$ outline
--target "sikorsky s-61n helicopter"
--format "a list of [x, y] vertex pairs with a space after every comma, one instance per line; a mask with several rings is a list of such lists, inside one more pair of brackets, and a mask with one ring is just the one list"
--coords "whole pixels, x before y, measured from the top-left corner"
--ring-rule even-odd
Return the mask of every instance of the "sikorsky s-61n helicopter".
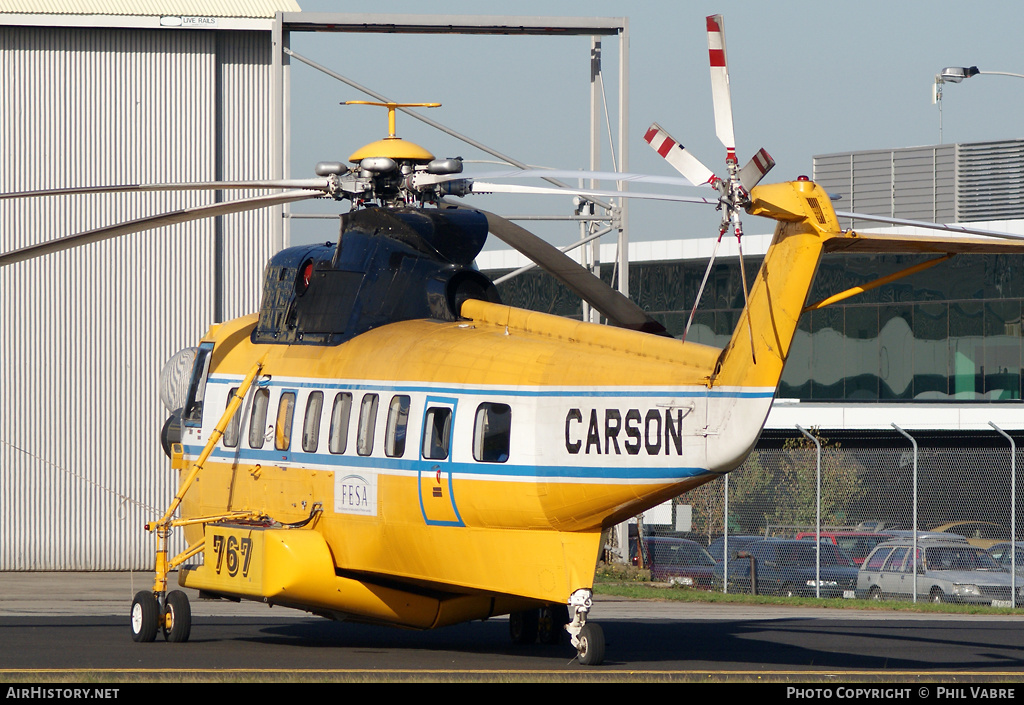
[[[1, 255], [0, 266], [58, 250], [182, 221], [324, 196], [351, 202], [336, 246], [295, 246], [277, 253], [266, 266], [260, 312], [212, 327], [195, 349], [168, 367], [188, 369], [181, 399], [162, 436], [181, 485], [164, 515], [146, 526], [157, 538], [155, 585], [135, 596], [130, 613], [133, 639], [187, 641], [192, 613], [184, 591], [168, 589], [168, 573], [177, 568], [179, 584], [211, 597], [256, 600], [340, 619], [424, 629], [508, 614], [514, 640], [555, 642], [567, 632], [582, 664], [601, 664], [605, 650], [603, 631], [590, 618], [594, 570], [609, 527], [736, 468], [754, 446], [768, 413], [802, 313], [807, 297], [821, 254], [836, 251], [933, 253], [984, 252], [1024, 252], [1024, 242], [993, 239], [1002, 233], [905, 221], [901, 224], [959, 231], [955, 236], [874, 235], [840, 230], [829, 196], [810, 180], [758, 186], [774, 162], [763, 149], [742, 169], [735, 154], [722, 18], [714, 15], [707, 22], [717, 133], [726, 148], [727, 174], [720, 178], [654, 124], [644, 138], [691, 183], [712, 186], [714, 198], [656, 197], [716, 204], [723, 212], [720, 236], [742, 237], [741, 211], [777, 220], [774, 239], [749, 290], [740, 322], [724, 350], [673, 338], [643, 310], [551, 246], [499, 216], [445, 198], [492, 191], [545, 191], [467, 179], [458, 159], [441, 159], [395, 135], [395, 103], [388, 103], [389, 137], [356, 150], [349, 162], [319, 164], [318, 178], [299, 181], [136, 186], [134, 190], [269, 188], [290, 190], [136, 221], [58, 239]], [[531, 257], [601, 312], [611, 325], [587, 323], [503, 306], [492, 282], [472, 266], [489, 232]], [[179, 556], [169, 556], [169, 536], [180, 527], [189, 545]], [[125, 187], [92, 187], [69, 192], [115, 191]], [[21, 192], [3, 198], [37, 196], [51, 192]], [[607, 193], [573, 189], [586, 197]]]

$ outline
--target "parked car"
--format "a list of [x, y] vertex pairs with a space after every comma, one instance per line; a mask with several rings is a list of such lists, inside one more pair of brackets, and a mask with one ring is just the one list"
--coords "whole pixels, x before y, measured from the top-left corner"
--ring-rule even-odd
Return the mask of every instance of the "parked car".
[[[728, 548], [730, 556], [730, 560], [735, 558], [737, 553], [742, 550], [745, 550], [748, 545], [754, 542], [763, 540], [766, 537], [758, 535], [728, 535]], [[724, 557], [724, 552], [726, 540], [726, 536], [720, 536], [711, 542], [707, 549], [709, 553], [716, 562], [721, 562]]]
[[652, 537], [645, 540], [652, 580], [659, 582], [667, 582], [703, 588], [711, 588], [714, 583], [714, 560], [704, 547], [692, 540], [664, 537]]
[[[794, 539], [764, 539], [747, 545], [745, 551], [753, 560], [758, 593], [791, 596], [816, 596], [819, 587], [816, 561], [818, 553], [814, 542]], [[824, 542], [820, 545], [820, 597], [840, 597], [853, 598], [857, 577], [857, 567], [849, 556], [837, 546]], [[738, 557], [728, 563], [728, 583], [730, 591], [751, 591], [751, 559], [747, 557]], [[715, 568], [720, 580], [724, 572], [722, 563]]]
[[[935, 531], [920, 530], [916, 532], [918, 540], [935, 540], [967, 543], [967, 539], [958, 534], [945, 532]], [[905, 539], [912, 542], [915, 532], [912, 530], [894, 530], [886, 529], [885, 533], [891, 534], [897, 539]]]
[[[982, 548], [961, 542], [919, 540], [916, 556], [917, 566], [917, 597], [935, 602], [951, 602], [1011, 606], [1011, 577], [989, 553]], [[904, 539], [879, 544], [861, 567], [857, 582], [857, 597], [875, 599], [897, 598], [910, 599], [914, 593], [914, 554], [912, 542]], [[1020, 605], [1024, 596], [1024, 586], [1017, 588], [1017, 600]]]
[[[820, 534], [822, 541], [838, 546], [846, 552], [859, 567], [877, 544], [896, 538], [893, 534], [881, 532], [842, 530], [823, 531]], [[796, 540], [814, 540], [818, 536], [818, 532], [801, 532], [796, 535]]]
[[998, 524], [991, 522], [966, 520], [947, 523], [934, 527], [931, 531], [952, 533], [964, 537], [970, 544], [986, 549], [996, 544], [1007, 540], [1010, 532]]
[[[1015, 551], [1011, 552], [1011, 544], [1008, 542], [1001, 542], [987, 549], [988, 552], [1005, 570], [1010, 571], [1015, 565], [1017, 576], [1024, 575], [1024, 542], [1017, 542], [1015, 545]], [[1013, 553], [1015, 553], [1015, 562], [1014, 557]]]

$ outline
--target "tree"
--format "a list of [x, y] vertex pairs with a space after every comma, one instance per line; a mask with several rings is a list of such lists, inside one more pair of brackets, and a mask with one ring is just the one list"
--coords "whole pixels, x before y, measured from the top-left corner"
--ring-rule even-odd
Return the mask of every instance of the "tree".
[[[759, 452], [751, 453], [741, 466], [729, 474], [729, 533], [747, 532], [749, 527], [763, 527], [770, 498], [772, 479], [761, 462]], [[724, 517], [725, 493], [724, 478], [718, 478], [684, 494], [680, 500], [692, 506], [693, 531], [706, 537], [709, 542], [725, 531]]]
[[[815, 523], [817, 510], [817, 458], [815, 444], [805, 437], [786, 441], [775, 473], [773, 510], [766, 517], [773, 523], [793, 525], [809, 525]], [[853, 456], [842, 449], [841, 444], [818, 438], [821, 445], [821, 523], [829, 525], [842, 525], [850, 522], [847, 509], [861, 498], [865, 492], [860, 477], [860, 466]]]
[[[815, 445], [807, 438], [788, 440], [781, 450], [753, 451], [740, 467], [729, 474], [729, 533], [761, 534], [768, 524], [811, 525], [815, 524], [817, 505], [817, 469]], [[847, 510], [866, 494], [860, 476], [862, 468], [853, 455], [843, 450], [839, 444], [819, 438], [822, 448], [822, 488], [821, 507], [823, 524], [841, 525], [849, 522]], [[721, 477], [686, 493], [678, 501], [692, 506], [693, 532], [698, 533], [710, 541], [725, 531], [725, 487]]]

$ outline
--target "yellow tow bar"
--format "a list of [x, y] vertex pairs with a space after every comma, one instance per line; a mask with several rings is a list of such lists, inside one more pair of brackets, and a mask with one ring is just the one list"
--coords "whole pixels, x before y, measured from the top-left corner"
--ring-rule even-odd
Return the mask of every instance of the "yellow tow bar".
[[167, 576], [169, 571], [203, 549], [203, 540], [187, 549], [173, 560], [168, 561], [167, 548], [171, 527], [197, 523], [206, 523], [234, 518], [251, 518], [259, 514], [251, 511], [231, 512], [214, 516], [188, 519], [172, 520], [173, 515], [180, 505], [184, 496], [192, 485], [230, 421], [236, 413], [248, 391], [264, 366], [262, 357], [246, 376], [236, 391], [206, 444], [202, 452], [181, 484], [169, 507], [162, 518], [155, 522], [150, 522], [145, 525], [146, 530], [157, 533], [157, 541], [154, 592], [162, 596], [167, 590]]

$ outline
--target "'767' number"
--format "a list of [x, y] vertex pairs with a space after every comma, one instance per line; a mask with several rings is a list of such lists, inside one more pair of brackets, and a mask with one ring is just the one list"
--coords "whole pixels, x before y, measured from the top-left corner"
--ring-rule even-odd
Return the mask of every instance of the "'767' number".
[[215, 572], [220, 575], [226, 561], [226, 568], [229, 576], [234, 577], [241, 571], [241, 576], [246, 577], [248, 573], [252, 550], [252, 538], [238, 538], [233, 535], [224, 536], [216, 533], [213, 537], [213, 550], [216, 556]]

